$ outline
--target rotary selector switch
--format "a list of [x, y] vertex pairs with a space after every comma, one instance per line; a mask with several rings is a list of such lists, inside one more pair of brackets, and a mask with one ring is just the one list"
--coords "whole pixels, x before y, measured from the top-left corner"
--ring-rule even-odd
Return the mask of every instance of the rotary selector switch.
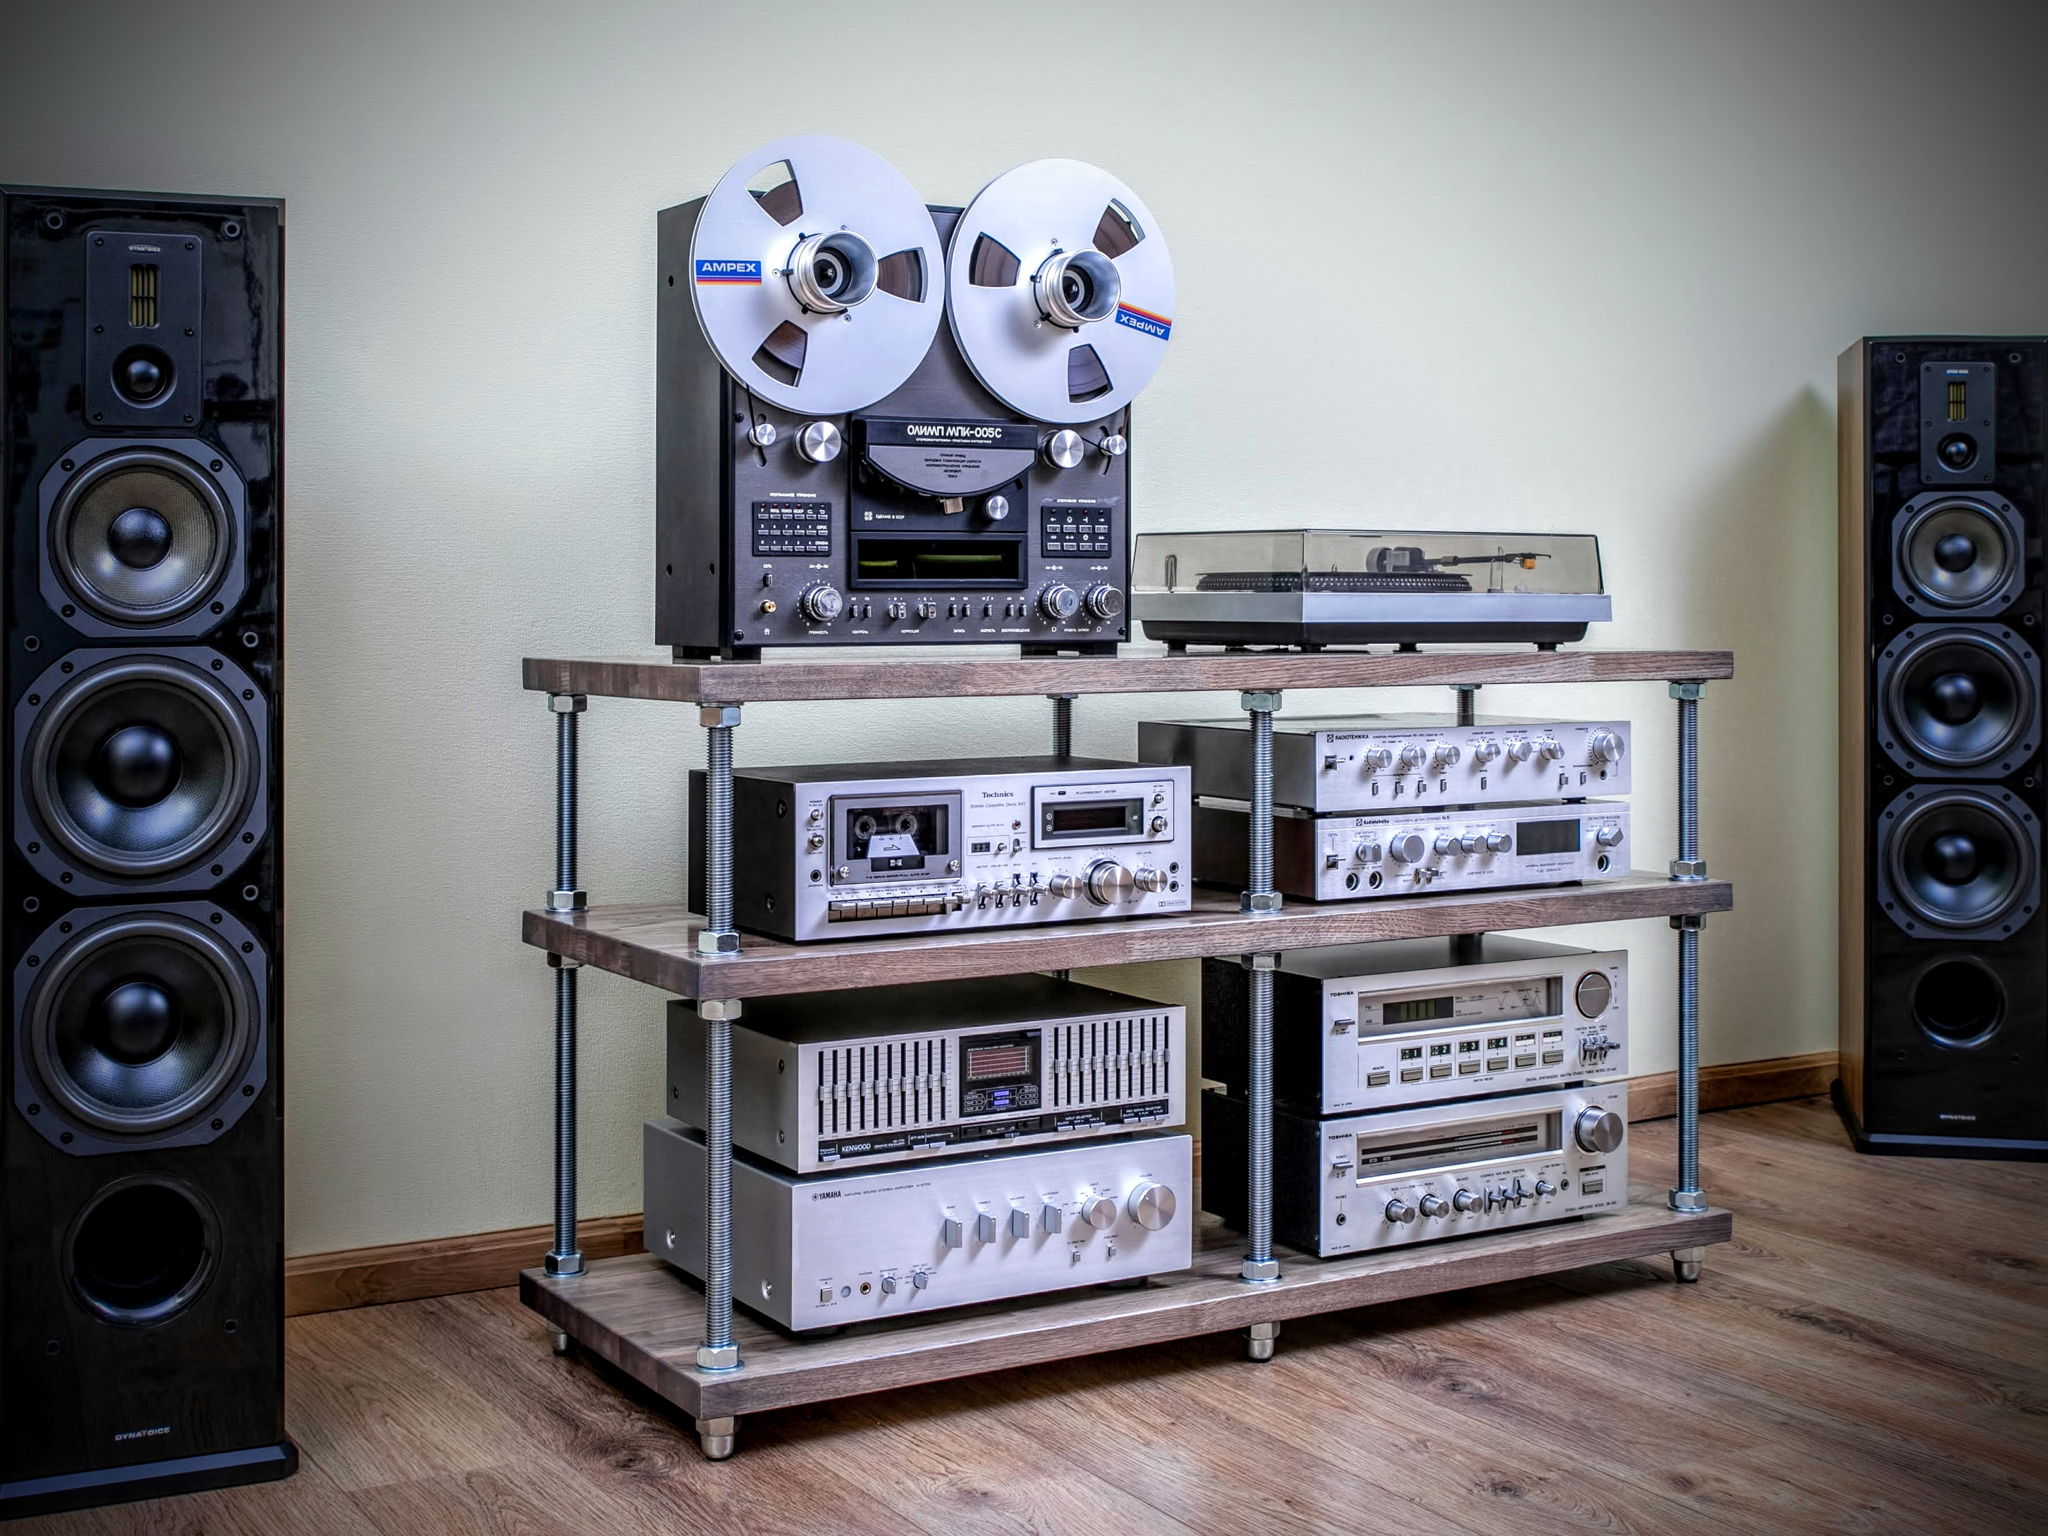
[[1553, 761], [1564, 756], [1564, 747], [1553, 737], [1543, 737], [1538, 739], [1536, 746], [1537, 753], [1544, 761]]
[[1501, 755], [1501, 748], [1496, 742], [1484, 741], [1474, 746], [1473, 755], [1475, 762], [1483, 766], [1491, 763]]
[[1529, 739], [1517, 738], [1509, 741], [1506, 747], [1506, 754], [1511, 762], [1525, 762], [1530, 760], [1535, 751], [1535, 746]]
[[1428, 846], [1420, 834], [1409, 832], [1392, 837], [1388, 843], [1389, 856], [1397, 863], [1417, 864], [1426, 856]]
[[1058, 469], [1073, 469], [1081, 463], [1085, 453], [1085, 441], [1077, 431], [1063, 428], [1050, 434], [1044, 442], [1042, 450], [1047, 463]]
[[1420, 1211], [1423, 1216], [1435, 1219], [1443, 1218], [1448, 1214], [1451, 1208], [1448, 1203], [1432, 1192], [1423, 1196], [1420, 1202]]
[[1580, 1113], [1574, 1124], [1574, 1138], [1583, 1151], [1605, 1154], [1612, 1152], [1621, 1145], [1625, 1132], [1625, 1126], [1620, 1116], [1611, 1110], [1590, 1106]]
[[1354, 846], [1353, 855], [1355, 861], [1362, 864], [1371, 864], [1380, 862], [1382, 855], [1382, 847], [1375, 839], [1360, 839]]
[[1589, 1019], [1597, 1018], [1607, 1009], [1613, 997], [1613, 988], [1610, 978], [1603, 972], [1591, 971], [1581, 976], [1574, 989], [1574, 1004], [1582, 1016]]
[[1145, 1230], [1158, 1231], [1168, 1225], [1174, 1217], [1177, 1207], [1177, 1199], [1170, 1187], [1148, 1180], [1139, 1183], [1131, 1192], [1126, 1201], [1126, 1207], [1132, 1220]]
[[1512, 851], [1513, 841], [1510, 835], [1502, 832], [1490, 831], [1484, 835], [1483, 841], [1488, 852], [1503, 853]]
[[1460, 748], [1448, 742], [1438, 741], [1430, 748], [1430, 762], [1433, 770], [1440, 770], [1458, 763], [1462, 755]]
[[1390, 1224], [1411, 1225], [1417, 1220], [1417, 1212], [1414, 1207], [1400, 1199], [1396, 1198], [1388, 1201], [1385, 1207], [1385, 1217]]
[[1622, 843], [1625, 835], [1619, 826], [1601, 827], [1596, 833], [1595, 841], [1601, 848], [1612, 848]]
[[1468, 1190], [1460, 1189], [1453, 1194], [1452, 1203], [1455, 1210], [1462, 1213], [1469, 1213], [1480, 1209], [1482, 1203], [1479, 1197]]
[[1106, 1231], [1115, 1226], [1118, 1216], [1118, 1205], [1114, 1199], [1106, 1195], [1089, 1195], [1083, 1197], [1081, 1203], [1082, 1218], [1088, 1227], [1097, 1231]]
[[1059, 582], [1046, 587], [1040, 594], [1039, 605], [1042, 613], [1049, 621], [1064, 622], [1072, 620], [1081, 607], [1082, 599], [1071, 587]]
[[1137, 890], [1146, 893], [1156, 893], [1167, 888], [1168, 878], [1165, 872], [1156, 869], [1141, 867], [1133, 874], [1133, 882]]
[[1095, 861], [1087, 870], [1084, 878], [1087, 897], [1097, 905], [1108, 906], [1128, 898], [1136, 882], [1131, 870], [1116, 861], [1104, 859]]
[[1390, 768], [1394, 761], [1394, 754], [1391, 749], [1383, 747], [1367, 748], [1358, 755], [1364, 770], [1367, 774]]
[[843, 447], [843, 438], [838, 426], [829, 421], [817, 420], [806, 424], [798, 433], [796, 444], [799, 454], [806, 460], [814, 464], [833, 462], [840, 454]]
[[1119, 617], [1125, 610], [1125, 595], [1120, 588], [1106, 584], [1098, 584], [1089, 589], [1083, 602], [1090, 616], [1097, 620], [1106, 621]]
[[1589, 736], [1587, 744], [1587, 757], [1589, 762], [1594, 764], [1615, 763], [1620, 761], [1625, 751], [1624, 743], [1617, 733], [1600, 729]]
[[1408, 743], [1399, 750], [1398, 761], [1401, 767], [1408, 769], [1419, 767], [1428, 757], [1428, 750], [1418, 743]]
[[800, 615], [809, 622], [818, 624], [829, 623], [840, 615], [844, 607], [843, 597], [835, 587], [827, 584], [810, 587], [799, 596], [798, 607]]

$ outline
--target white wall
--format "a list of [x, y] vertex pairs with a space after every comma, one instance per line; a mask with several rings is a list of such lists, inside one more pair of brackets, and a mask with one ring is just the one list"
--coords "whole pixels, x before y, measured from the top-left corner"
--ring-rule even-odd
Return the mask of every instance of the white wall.
[[[999, 169], [1051, 153], [1099, 161], [1140, 189], [1174, 247], [1181, 288], [1174, 348], [1139, 413], [1135, 494], [1145, 528], [1308, 521], [1597, 531], [1617, 603], [1602, 644], [1734, 646], [1740, 675], [1707, 701], [1705, 852], [1740, 904], [1707, 932], [1706, 1049], [1726, 1061], [1833, 1045], [1833, 357], [1861, 332], [2042, 328], [2048, 12], [2029, 4], [1183, 3], [539, 6], [512, 0], [329, 4], [21, 6], [1, 34], [0, 179], [283, 195], [289, 199], [288, 405], [289, 1249], [298, 1253], [538, 1222], [548, 1215], [550, 999], [542, 960], [516, 934], [550, 877], [550, 720], [517, 680], [521, 655], [636, 651], [650, 640], [654, 209], [698, 194], [750, 146], [788, 131], [837, 131], [876, 147], [932, 201], [963, 201]], [[585, 879], [601, 900], [675, 897], [682, 889], [681, 778], [702, 752], [685, 711], [599, 701], [586, 719]], [[638, 1206], [637, 1120], [659, 1102], [659, 998], [620, 980], [584, 973], [585, 1214]], [[1046, 706], [1023, 702], [750, 709], [741, 762], [966, 752], [1035, 739]], [[1648, 687], [1481, 696], [1483, 707], [1629, 712], [1641, 725], [1638, 862], [1670, 857], [1669, 704]], [[1671, 1065], [1670, 933], [1644, 923], [1598, 935], [1635, 948], [1638, 1067]], [[1139, 715], [1228, 699], [1083, 701], [1076, 739], [1087, 752], [1128, 753]]]

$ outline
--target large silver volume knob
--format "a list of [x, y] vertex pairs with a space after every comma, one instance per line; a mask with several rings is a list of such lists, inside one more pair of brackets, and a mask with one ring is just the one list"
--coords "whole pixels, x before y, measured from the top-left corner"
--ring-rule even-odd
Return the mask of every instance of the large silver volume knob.
[[1621, 1117], [1612, 1110], [1594, 1107], [1581, 1111], [1574, 1125], [1574, 1139], [1584, 1151], [1604, 1154], [1612, 1152], [1621, 1145], [1625, 1134], [1625, 1126]]
[[1420, 834], [1411, 832], [1398, 835], [1389, 840], [1388, 849], [1390, 857], [1397, 862], [1407, 864], [1419, 863], [1426, 855], [1428, 846]]
[[1081, 1215], [1087, 1226], [1098, 1231], [1107, 1231], [1115, 1225], [1118, 1217], [1118, 1206], [1114, 1199], [1105, 1195], [1083, 1196], [1081, 1203]]
[[1177, 1199], [1171, 1188], [1153, 1181], [1141, 1181], [1131, 1192], [1127, 1199], [1126, 1206], [1131, 1219], [1148, 1231], [1160, 1230], [1170, 1223], [1177, 1209]]
[[1091, 864], [1085, 874], [1085, 887], [1088, 898], [1096, 904], [1106, 906], [1128, 898], [1135, 884], [1134, 876], [1128, 868], [1113, 860], [1102, 859]]
[[843, 438], [839, 428], [830, 421], [818, 420], [806, 424], [797, 435], [796, 445], [801, 456], [809, 462], [819, 464], [830, 462], [838, 457], [843, 448]]
[[1415, 1222], [1417, 1218], [1416, 1210], [1405, 1202], [1397, 1198], [1388, 1201], [1385, 1208], [1386, 1219], [1391, 1223], [1407, 1225]]
[[1088, 613], [1097, 620], [1110, 620], [1119, 617], [1125, 610], [1125, 595], [1120, 588], [1106, 584], [1099, 584], [1090, 588], [1084, 600]]
[[1049, 464], [1059, 469], [1072, 469], [1080, 464], [1085, 454], [1085, 442], [1079, 433], [1071, 429], [1061, 429], [1052, 433], [1043, 444], [1043, 454]]
[[1602, 730], [1591, 733], [1587, 745], [1587, 758], [1592, 764], [1619, 762], [1624, 754], [1625, 748], [1622, 739], [1614, 732]]
[[1049, 621], [1062, 622], [1071, 620], [1079, 610], [1082, 599], [1073, 589], [1063, 584], [1055, 583], [1045, 588], [1040, 594], [1039, 605], [1042, 613]]
[[818, 585], [810, 588], [803, 592], [798, 601], [799, 614], [811, 623], [827, 623], [837, 618], [843, 610], [844, 602], [841, 594], [835, 587], [828, 585]]

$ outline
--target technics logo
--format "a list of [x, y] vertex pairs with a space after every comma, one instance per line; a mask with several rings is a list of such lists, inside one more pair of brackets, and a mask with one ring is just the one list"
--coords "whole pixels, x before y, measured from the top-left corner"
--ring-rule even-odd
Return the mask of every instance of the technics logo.
[[694, 264], [696, 282], [701, 285], [748, 284], [758, 285], [761, 281], [761, 263], [757, 260], [727, 260], [697, 259]]
[[915, 438], [932, 438], [984, 440], [1001, 438], [1004, 428], [998, 424], [938, 423], [934, 424], [906, 424], [903, 431]]
[[1171, 319], [1125, 304], [1120, 304], [1116, 316], [1117, 323], [1164, 341], [1170, 338], [1172, 323]]

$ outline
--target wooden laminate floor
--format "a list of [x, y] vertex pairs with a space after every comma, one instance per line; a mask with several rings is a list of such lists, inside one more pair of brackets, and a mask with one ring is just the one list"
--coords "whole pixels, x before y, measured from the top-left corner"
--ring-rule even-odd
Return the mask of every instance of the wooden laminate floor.
[[[1736, 1242], [1710, 1250], [1702, 1284], [1678, 1288], [1660, 1259], [1287, 1325], [1273, 1363], [1249, 1364], [1236, 1337], [1202, 1339], [743, 1420], [736, 1458], [714, 1466], [655, 1401], [548, 1351], [543, 1325], [503, 1291], [305, 1317], [288, 1324], [290, 1427], [305, 1457], [299, 1476], [281, 1484], [28, 1522], [13, 1529], [59, 1536], [135, 1532], [445, 1536], [449, 1533], [862, 1532], [941, 1536], [983, 1531], [1374, 1532], [1488, 1536], [1526, 1532], [1948, 1532], [1987, 1536], [2048, 1531], [2048, 1166], [1856, 1158], [1824, 1102], [1809, 1101], [1722, 1113], [1707, 1120], [1707, 1189], [1736, 1213]], [[1670, 1162], [1671, 1124], [1635, 1128], [1638, 1177]]]

